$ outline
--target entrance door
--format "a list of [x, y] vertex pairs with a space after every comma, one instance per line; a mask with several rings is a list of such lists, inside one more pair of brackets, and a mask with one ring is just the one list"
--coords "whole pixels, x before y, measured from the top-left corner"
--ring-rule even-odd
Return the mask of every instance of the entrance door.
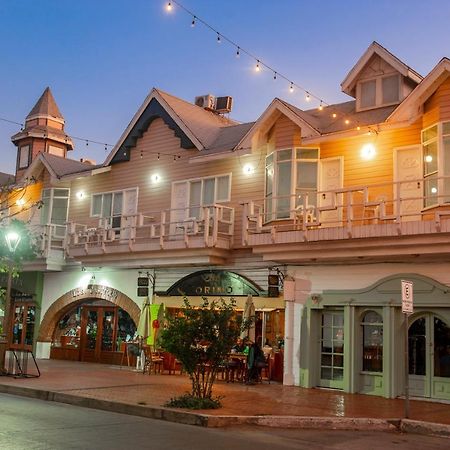
[[343, 311], [327, 311], [322, 313], [321, 336], [320, 365], [320, 386], [341, 389], [343, 389], [344, 361], [344, 315]]
[[410, 392], [412, 396], [427, 397], [450, 400], [450, 327], [442, 320], [433, 314], [429, 314], [417, 319], [410, 325], [408, 333], [409, 353], [409, 378]]
[[[394, 167], [395, 173], [394, 177], [396, 182], [401, 182], [399, 189], [399, 196], [401, 200], [400, 207], [400, 214], [403, 216], [401, 221], [406, 221], [419, 220], [421, 216], [419, 215], [423, 207], [423, 196], [422, 181], [417, 181], [422, 179], [423, 175], [422, 160], [422, 152], [420, 146], [408, 146], [410, 147], [395, 148], [394, 153], [395, 163]], [[394, 185], [394, 198], [397, 198], [397, 187]]]
[[116, 335], [117, 331], [116, 316], [116, 309], [113, 307], [85, 307], [82, 314], [80, 344], [81, 346], [81, 361], [92, 362], [113, 363], [116, 349]]

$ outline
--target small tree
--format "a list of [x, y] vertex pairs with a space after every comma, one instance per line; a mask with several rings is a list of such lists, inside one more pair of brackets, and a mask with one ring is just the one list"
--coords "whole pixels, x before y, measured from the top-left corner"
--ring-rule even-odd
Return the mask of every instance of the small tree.
[[[235, 302], [232, 298], [228, 303], [224, 300], [210, 302], [207, 298], [203, 298], [203, 304], [199, 307], [192, 307], [185, 297], [183, 313], [177, 316], [168, 317], [165, 329], [161, 332], [160, 341], [163, 348], [175, 356], [181, 363], [191, 379], [192, 385], [191, 398], [198, 400], [195, 404], [200, 408], [208, 407], [217, 407], [221, 405], [218, 399], [212, 399], [212, 389], [218, 373], [227, 359], [232, 347], [243, 329], [249, 326], [248, 321], [243, 322], [241, 317], [235, 313]], [[175, 398], [170, 405], [175, 406], [189, 407], [186, 401], [177, 403]]]

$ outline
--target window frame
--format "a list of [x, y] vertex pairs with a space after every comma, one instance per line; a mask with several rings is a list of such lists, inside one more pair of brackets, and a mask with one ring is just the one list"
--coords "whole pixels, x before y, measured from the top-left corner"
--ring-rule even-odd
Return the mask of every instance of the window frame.
[[[28, 168], [30, 164], [31, 146], [30, 144], [25, 144], [19, 147], [17, 164], [18, 170], [20, 170]], [[26, 165], [21, 165], [22, 155], [22, 150], [25, 150], [23, 149], [27, 149]]]
[[[119, 216], [116, 214], [113, 215], [114, 195], [117, 194], [122, 194], [122, 206], [120, 216], [124, 215], [123, 214], [125, 193], [131, 191], [136, 191], [136, 205], [138, 200], [138, 186], [133, 188], [128, 188], [120, 190], [109, 191], [92, 193], [91, 195], [90, 210], [90, 217], [95, 218], [106, 218], [102, 216], [103, 208], [103, 197], [110, 194], [112, 195], [111, 204], [111, 215], [105, 217], [108, 218]], [[100, 209], [100, 214], [94, 214], [93, 211], [94, 197], [101, 195], [102, 199]]]
[[[369, 374], [383, 374], [384, 368], [384, 318], [382, 312], [376, 309], [365, 309], [361, 314], [360, 318], [361, 334], [361, 372]], [[381, 366], [380, 370], [369, 370], [364, 368], [365, 346], [365, 327], [369, 326], [376, 327], [381, 327], [381, 341], [377, 347], [377, 348], [381, 348]], [[378, 322], [366, 322], [364, 319], [368, 313], [374, 313], [378, 315], [382, 320]]]
[[[377, 76], [363, 79], [357, 82], [356, 89], [356, 103], [357, 111], [365, 111], [382, 107], [388, 106], [395, 105], [400, 103], [402, 99], [402, 77], [400, 73], [390, 73], [381, 76]], [[398, 80], [398, 100], [386, 103], [383, 103], [383, 96], [382, 79], [396, 76]], [[375, 89], [375, 106], [363, 107], [361, 105], [361, 87], [363, 83], [373, 81], [375, 80], [376, 84]]]
[[[268, 211], [267, 204], [270, 197], [270, 217], [266, 217], [264, 222], [275, 220], [284, 220], [291, 217], [277, 217], [277, 203], [279, 195], [278, 192], [278, 163], [285, 163], [289, 161], [291, 165], [290, 170], [291, 179], [290, 194], [290, 205], [289, 210], [292, 211], [298, 206], [297, 197], [297, 181], [298, 177], [297, 168], [297, 163], [304, 161], [309, 163], [313, 162], [317, 163], [316, 182], [315, 192], [318, 192], [320, 183], [320, 146], [296, 146], [284, 148], [276, 149], [267, 154], [265, 158], [264, 191], [264, 197], [266, 212], [266, 216]], [[309, 150], [317, 150], [317, 158], [297, 158], [297, 152], [302, 149]], [[267, 188], [268, 168], [271, 167], [272, 173], [272, 189], [270, 195], [267, 194]], [[280, 161], [278, 157], [280, 152], [291, 150], [291, 158]], [[267, 160], [272, 156], [272, 162], [268, 165]]]

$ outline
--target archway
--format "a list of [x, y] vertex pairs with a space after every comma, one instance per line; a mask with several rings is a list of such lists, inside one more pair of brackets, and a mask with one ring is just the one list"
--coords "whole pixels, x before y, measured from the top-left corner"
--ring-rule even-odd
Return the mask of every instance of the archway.
[[139, 321], [140, 309], [136, 303], [130, 298], [116, 289], [100, 285], [93, 285], [86, 289], [80, 288], [73, 289], [57, 299], [47, 310], [41, 322], [39, 330], [38, 339], [39, 342], [51, 342], [54, 330], [58, 322], [62, 316], [77, 305], [88, 299], [92, 299], [105, 300], [118, 306], [127, 312], [137, 325]]

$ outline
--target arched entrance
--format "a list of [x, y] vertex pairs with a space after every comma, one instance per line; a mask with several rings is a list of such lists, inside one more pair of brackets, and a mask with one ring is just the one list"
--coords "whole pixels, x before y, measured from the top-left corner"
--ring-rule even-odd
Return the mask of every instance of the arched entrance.
[[409, 378], [410, 392], [412, 396], [437, 398], [450, 400], [450, 326], [445, 320], [434, 314], [430, 313], [422, 314], [411, 321], [408, 332], [409, 368]]
[[98, 285], [90, 285], [87, 289], [78, 288], [68, 292], [53, 303], [43, 318], [39, 332], [39, 342], [51, 342], [50, 358], [113, 364], [120, 363], [122, 352], [122, 342], [133, 337], [139, 318], [140, 310], [134, 301], [116, 289]]

